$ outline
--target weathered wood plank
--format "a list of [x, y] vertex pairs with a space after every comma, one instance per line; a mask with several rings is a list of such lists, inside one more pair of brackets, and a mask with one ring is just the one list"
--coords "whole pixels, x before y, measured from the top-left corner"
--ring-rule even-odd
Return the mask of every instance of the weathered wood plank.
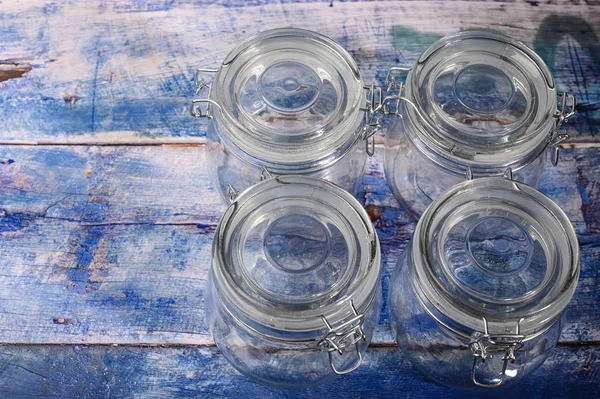
[[[0, 152], [0, 343], [87, 343], [212, 344], [204, 320], [203, 296], [210, 259], [210, 241], [223, 208], [209, 183], [204, 165], [204, 148], [199, 146], [61, 147], [5, 146]], [[576, 228], [582, 247], [582, 275], [576, 296], [570, 307], [562, 342], [600, 341], [600, 291], [598, 269], [600, 262], [600, 150], [588, 149], [564, 149], [559, 167], [548, 167], [542, 189], [564, 208]], [[362, 191], [359, 196], [374, 220], [381, 241], [383, 257], [382, 277], [385, 297], [390, 273], [411, 236], [415, 224], [392, 197], [383, 177], [382, 152], [379, 146], [376, 156], [370, 160]], [[389, 344], [391, 340], [385, 307], [374, 342]]]
[[[352, 373], [320, 387], [297, 391], [283, 391], [261, 386], [250, 381], [236, 372], [215, 348], [161, 348], [58, 346], [14, 346], [0, 348], [0, 394], [4, 397], [17, 399], [33, 397], [50, 398], [102, 398], [106, 397], [159, 399], [213, 397], [240, 398], [313, 398], [317, 397], [340, 398], [392, 398], [463, 398], [465, 394], [432, 383], [406, 362], [396, 348], [370, 348], [361, 367]], [[562, 346], [554, 350], [547, 361], [527, 379], [510, 390], [510, 397], [547, 398], [598, 397], [598, 383], [600, 376], [600, 346]], [[485, 397], [504, 398], [507, 392], [497, 391]]]
[[172, 147], [88, 147], [84, 146], [68, 147], [8, 147], [0, 147], [0, 205], [7, 213], [18, 214], [76, 221], [87, 224], [132, 223], [199, 223], [216, 225], [224, 207], [212, 189], [205, 165], [205, 150], [203, 146]]
[[187, 108], [192, 89], [192, 76], [196, 67], [216, 67], [229, 50], [244, 37], [264, 29], [290, 26], [318, 30], [341, 43], [357, 59], [366, 81], [382, 84], [388, 67], [397, 64], [410, 65], [426, 47], [441, 36], [465, 29], [492, 29], [512, 36], [530, 45], [548, 62], [556, 77], [559, 89], [574, 93], [580, 102], [571, 133], [581, 139], [594, 137], [599, 130], [600, 78], [600, 6], [595, 2], [497, 2], [493, 1], [325, 2], [278, 3], [269, 1], [223, 4], [206, 1], [195, 3], [186, 0], [141, 2], [109, 0], [97, 3], [78, 0], [70, 2], [3, 2], [0, 6], [0, 33], [4, 39], [0, 45], [0, 141], [112, 143], [161, 141], [202, 142], [206, 127], [188, 116]]

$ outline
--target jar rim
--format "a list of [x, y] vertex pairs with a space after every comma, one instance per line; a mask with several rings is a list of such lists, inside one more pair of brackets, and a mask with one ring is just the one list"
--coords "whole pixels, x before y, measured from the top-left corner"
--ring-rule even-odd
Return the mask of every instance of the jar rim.
[[[274, 171], [301, 173], [320, 168], [337, 160], [349, 151], [361, 138], [364, 117], [360, 111], [365, 102], [362, 79], [357, 65], [348, 52], [332, 39], [315, 32], [294, 28], [279, 28], [261, 32], [244, 40], [227, 55], [217, 72], [209, 96], [219, 106], [214, 108], [213, 116], [221, 126], [216, 133], [242, 157], [257, 165], [264, 166]], [[288, 82], [299, 87], [293, 90], [286, 86]]]
[[[528, 163], [541, 154], [551, 142], [556, 125], [557, 97], [554, 79], [549, 69], [539, 56], [523, 43], [504, 35], [483, 31], [465, 31], [442, 38], [425, 50], [409, 73], [404, 89], [406, 97], [412, 100], [414, 107], [403, 106], [404, 112], [414, 129], [414, 134], [421, 143], [420, 150], [445, 159], [444, 164], [447, 169], [467, 167], [484, 169], [505, 168], [509, 166], [516, 168]], [[470, 81], [471, 86], [463, 84], [470, 92], [465, 97], [470, 101], [476, 99], [490, 101], [514, 92], [524, 93], [519, 100], [510, 99], [497, 110], [490, 113], [486, 110], [474, 111], [464, 104], [457, 94], [457, 82], [468, 68], [478, 68], [485, 81]], [[493, 70], [492, 77], [486, 76], [493, 60], [501, 59], [511, 71]], [[435, 90], [448, 90], [452, 87], [450, 100]], [[447, 82], [445, 75], [452, 75], [454, 80]], [[447, 103], [437, 104], [439, 95]], [[509, 82], [518, 81], [519, 90]], [[516, 113], [520, 113], [518, 118], [508, 122]], [[500, 74], [507, 80], [498, 83]], [[510, 85], [510, 89], [503, 86], [503, 82]], [[516, 109], [507, 109], [512, 103]], [[520, 75], [518, 80], [513, 74]]]
[[[575, 232], [567, 216], [557, 204], [540, 192], [526, 184], [499, 177], [473, 179], [455, 185], [434, 201], [424, 213], [416, 228], [412, 248], [417, 285], [424, 298], [423, 305], [445, 325], [452, 325], [467, 336], [484, 331], [484, 324], [494, 325], [497, 331], [510, 326], [528, 339], [544, 331], [562, 315], [576, 288], [579, 275], [579, 248]], [[525, 251], [523, 241], [534, 237], [536, 251], [529, 254], [538, 257], [535, 264], [530, 257], [510, 252], [505, 253], [509, 263], [501, 263], [493, 243], [497, 237], [503, 246], [510, 245], [503, 236], [509, 229], [520, 245], [519, 251]], [[486, 224], [496, 237], [492, 239], [482, 234], [481, 226]], [[477, 242], [479, 254], [474, 252], [469, 241]], [[460, 233], [451, 239], [448, 233], [452, 228]], [[519, 292], [516, 282], [528, 286]], [[474, 230], [479, 236], [475, 241], [470, 238]], [[506, 271], [507, 264], [515, 269]], [[467, 272], [479, 268], [476, 272]]]
[[[380, 250], [376, 232], [366, 212], [354, 197], [334, 184], [318, 178], [304, 176], [286, 175], [265, 180], [249, 188], [239, 195], [225, 213], [216, 230], [212, 252], [212, 276], [215, 289], [230, 313], [237, 315], [238, 320], [252, 329], [275, 339], [298, 341], [300, 336], [310, 340], [318, 337], [327, 326], [323, 318], [334, 325], [354, 316], [352, 306], [363, 315], [371, 305], [376, 294], [379, 280]], [[270, 241], [270, 231], [283, 220], [298, 214], [306, 214], [303, 209], [309, 209], [315, 205], [317, 200], [321, 207], [342, 210], [338, 215], [345, 220], [332, 221], [343, 233], [356, 238], [356, 247], [348, 246], [348, 250], [355, 253], [348, 256], [347, 270], [339, 272], [340, 276], [335, 283], [316, 288], [309, 267], [301, 270], [275, 270], [290, 264], [277, 264], [277, 259], [267, 253], [271, 250], [265, 247], [265, 243]], [[265, 210], [270, 210], [271, 218], [252, 242], [261, 241], [255, 246], [260, 248], [260, 262], [273, 263], [259, 272], [254, 269], [256, 258], [251, 258], [247, 265], [243, 259], [247, 255], [242, 247], [252, 240], [246, 240], [254, 226], [263, 225]], [[295, 277], [294, 284], [303, 284], [302, 279], [310, 282], [310, 288], [300, 287], [300, 291], [288, 292], [285, 283], [287, 277]], [[310, 226], [307, 231], [301, 221], [295, 221], [297, 230], [295, 234], [319, 234], [318, 227]], [[262, 281], [265, 269], [271, 277], [280, 272], [284, 278], [276, 283]], [[325, 218], [326, 210], [314, 218]], [[275, 213], [274, 209], [281, 209], [280, 215]], [[286, 213], [285, 207], [293, 210]], [[277, 285], [272, 291], [270, 285]]]

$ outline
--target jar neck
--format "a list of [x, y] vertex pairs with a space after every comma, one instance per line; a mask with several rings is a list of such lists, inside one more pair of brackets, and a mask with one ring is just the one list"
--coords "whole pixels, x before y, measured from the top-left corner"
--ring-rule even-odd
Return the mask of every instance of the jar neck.
[[408, 107], [402, 104], [403, 109], [402, 114], [406, 116], [400, 123], [406, 138], [410, 145], [421, 155], [440, 168], [456, 175], [465, 176], [469, 169], [476, 176], [500, 176], [510, 167], [514, 173], [526, 167], [544, 154], [551, 143], [552, 136], [556, 125], [555, 119], [549, 119], [547, 124], [542, 129], [546, 132], [539, 135], [544, 138], [531, 146], [517, 157], [502, 159], [501, 153], [495, 158], [470, 154], [461, 154], [457, 150], [439, 146], [433, 139], [427, 129], [432, 129], [418, 121], [421, 118]]
[[[507, 323], [503, 321], [489, 321], [482, 319], [479, 323], [478, 327], [469, 326], [461, 322], [448, 317], [440, 307], [433, 303], [424, 291], [415, 270], [415, 260], [408, 262], [408, 267], [406, 271], [410, 284], [411, 289], [422, 309], [444, 329], [466, 343], [470, 342], [474, 338], [485, 334], [487, 329], [489, 334], [500, 333], [506, 333], [507, 329], [515, 331], [518, 331], [517, 323]], [[522, 338], [520, 342], [525, 342], [536, 338], [543, 334], [551, 328], [560, 320], [564, 313], [564, 311], [555, 317], [547, 320], [539, 325], [537, 329], [529, 333]], [[407, 252], [406, 256], [414, 260], [413, 255], [418, 249], [418, 240], [413, 239], [412, 243], [406, 248]], [[419, 231], [415, 231], [415, 236], [418, 232]]]
[[323, 327], [301, 331], [293, 331], [263, 324], [252, 319], [241, 309], [234, 304], [227, 296], [223, 294], [227, 288], [220, 285], [215, 277], [213, 272], [211, 272], [212, 288], [211, 286], [213, 300], [219, 311], [224, 312], [239, 326], [251, 334], [258, 336], [262, 339], [267, 341], [274, 342], [280, 345], [292, 345], [297, 348], [317, 348], [318, 343], [331, 331], [327, 323], [334, 329], [353, 319], [356, 319], [356, 314], [360, 315], [365, 315], [371, 308], [374, 304], [378, 294], [379, 287], [375, 286], [367, 301], [360, 305], [355, 307], [356, 313], [353, 310], [350, 304], [342, 309], [342, 311], [328, 317], [322, 316], [327, 320], [319, 324]]
[[[363, 146], [363, 118], [359, 112], [355, 118], [349, 118], [348, 123], [344, 124], [341, 129], [353, 132], [353, 133], [316, 153], [309, 148], [296, 148], [292, 146], [285, 148], [274, 146], [263, 145], [260, 152], [256, 152], [238, 138], [244, 136], [244, 131], [235, 125], [227, 121], [219, 110], [215, 110], [212, 121], [213, 126], [209, 130], [209, 138], [222, 143], [230, 153], [248, 165], [264, 168], [275, 174], [304, 174], [313, 173], [331, 166], [342, 158], [357, 146]], [[270, 154], [276, 154], [280, 160], [276, 162]], [[337, 134], [335, 131], [327, 134]]]
[[[528, 165], [541, 155], [553, 140], [557, 126], [557, 99], [552, 77], [540, 72], [544, 76], [543, 83], [537, 89], [539, 98], [534, 97], [528, 106], [526, 113], [527, 117], [506, 127], [502, 127], [505, 122], [502, 113], [491, 115], [454, 110], [460, 117], [452, 116], [458, 120], [446, 120], [450, 111], [440, 108], [440, 104], [432, 104], [436, 98], [433, 87], [419, 87], [423, 84], [422, 69], [429, 71], [432, 67], [427, 62], [437, 62], [424, 56], [409, 73], [403, 86], [403, 94], [411, 103], [404, 102], [400, 103], [400, 112], [403, 117], [401, 124], [407, 138], [420, 153], [442, 168], [454, 173], [464, 175], [469, 168], [474, 174], [489, 175], [502, 174], [509, 166], [515, 171]], [[459, 38], [468, 38], [470, 35], [458, 35]], [[444, 113], [443, 117], [437, 113]]]

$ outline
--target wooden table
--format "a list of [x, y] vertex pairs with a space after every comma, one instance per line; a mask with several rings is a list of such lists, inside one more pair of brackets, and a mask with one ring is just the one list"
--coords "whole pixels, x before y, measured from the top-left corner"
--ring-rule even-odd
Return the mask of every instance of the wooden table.
[[[355, 57], [367, 82], [382, 84], [388, 67], [409, 64], [434, 40], [456, 31], [475, 28], [496, 30], [514, 37], [535, 48], [553, 71], [559, 89], [574, 94], [578, 100], [577, 115], [568, 127], [572, 138], [562, 146], [560, 165], [548, 168], [541, 189], [564, 208], [574, 225], [581, 245], [581, 277], [559, 345], [542, 368], [507, 395], [534, 397], [600, 396], [600, 47], [600, 2], [591, 0], [570, 2], [510, 1], [301, 2], [286, 4], [257, 0], [246, 6], [203, 1], [196, 4], [183, 0], [122, 1], [106, 0], [94, 3], [76, 0], [69, 3], [0, 1], [0, 397], [149, 398], [224, 396], [229, 397], [459, 397], [463, 395], [429, 382], [403, 360], [390, 335], [386, 307], [362, 368], [323, 387], [292, 393], [261, 387], [237, 374], [215, 348], [204, 321], [204, 296], [212, 235], [223, 210], [205, 171], [204, 124], [188, 115], [195, 68], [217, 66], [229, 50], [246, 36], [268, 28], [292, 26], [320, 31], [341, 43]], [[359, 197], [373, 217], [382, 243], [384, 297], [391, 270], [411, 236], [414, 224], [390, 193], [383, 178], [381, 136], [375, 156], [370, 160]]]

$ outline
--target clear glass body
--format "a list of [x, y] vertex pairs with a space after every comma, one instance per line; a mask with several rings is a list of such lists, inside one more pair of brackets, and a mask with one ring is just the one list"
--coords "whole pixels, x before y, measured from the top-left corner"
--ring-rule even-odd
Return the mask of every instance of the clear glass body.
[[475, 390], [505, 387], [519, 381], [540, 366], [559, 340], [565, 309], [576, 288], [579, 272], [579, 248], [574, 230], [564, 212], [548, 198], [530, 186], [505, 178], [488, 177], [462, 182], [441, 195], [424, 213], [417, 226], [413, 237], [393, 273], [389, 290], [390, 323], [400, 347], [408, 360], [429, 377], [440, 383], [457, 388]]
[[546, 162], [546, 153], [556, 139], [558, 125], [557, 94], [553, 78], [544, 62], [530, 49], [521, 43], [504, 36], [487, 32], [467, 31], [441, 39], [424, 52], [406, 77], [398, 110], [399, 117], [391, 123], [385, 137], [385, 174], [392, 191], [409, 212], [418, 218], [435, 198], [452, 186], [464, 180], [467, 174], [475, 177], [500, 176], [510, 167], [514, 179], [535, 187], [539, 186]]
[[[475, 359], [469, 347], [470, 338], [456, 334], [435, 320], [425, 309], [415, 294], [411, 244], [410, 243], [396, 267], [390, 282], [389, 306], [390, 310], [390, 322], [398, 344], [405, 358], [425, 375], [440, 384], [464, 390], [486, 390], [475, 385], [471, 375]], [[501, 386], [508, 387], [519, 381], [537, 369], [546, 359], [557, 343], [561, 333], [563, 317], [561, 317], [544, 333], [533, 339], [526, 341], [519, 350], [514, 363], [509, 362], [507, 366], [506, 377]], [[498, 383], [503, 365], [504, 349], [492, 352], [492, 358], [483, 363], [478, 362], [476, 370], [478, 381], [490, 384]]]
[[[283, 389], [302, 389], [326, 383], [338, 377], [331, 367], [328, 352], [319, 349], [318, 344], [321, 338], [302, 340], [292, 334], [285, 335], [286, 340], [275, 340], [259, 334], [240, 322], [225, 306], [210, 279], [207, 297], [207, 321], [216, 345], [231, 364], [241, 373], [259, 383]], [[350, 368], [357, 362], [357, 349], [362, 355], [366, 351], [378, 323], [382, 302], [381, 290], [378, 288], [373, 303], [365, 315], [363, 330], [367, 338], [358, 342], [358, 347], [339, 355], [336, 351], [333, 355], [333, 362], [340, 371]], [[312, 333], [320, 338], [326, 334], [327, 329]]]
[[[385, 177], [392, 191], [403, 207], [413, 215], [417, 220], [432, 202], [451, 187], [465, 180], [467, 172], [466, 166], [455, 169], [446, 167], [442, 159], [415, 144], [419, 139], [414, 131], [414, 127], [407, 118], [394, 118], [391, 123], [385, 138]], [[525, 183], [533, 187], [539, 187], [546, 167], [547, 151], [543, 151], [529, 163], [511, 168], [514, 179]], [[507, 166], [502, 168], [472, 168], [473, 178], [489, 176], [502, 175], [505, 171]]]
[[226, 357], [240, 372], [261, 383], [282, 388], [303, 388], [326, 382], [359, 366], [378, 321], [381, 308], [380, 271], [380, 247], [375, 230], [366, 212], [351, 194], [326, 180], [303, 176], [287, 175], [264, 180], [241, 193], [229, 207], [216, 230], [213, 245], [211, 270], [207, 298], [207, 321], [216, 343]]
[[[219, 135], [217, 131], [220, 127], [218, 120], [213, 119], [208, 127], [207, 138], [207, 148], [206, 163], [211, 180], [216, 190], [225, 202], [229, 202], [228, 191], [228, 184], [232, 185], [236, 190], [243, 190], [259, 182], [263, 168], [239, 157], [234, 149], [229, 148], [220, 137], [224, 132]], [[288, 174], [302, 174], [313, 177], [321, 178], [332, 182], [355, 195], [360, 189], [368, 155], [365, 150], [365, 144], [362, 139], [347, 152], [325, 166], [306, 172], [301, 167], [297, 170], [291, 170]], [[274, 171], [272, 167], [264, 166], [272, 175], [283, 175]]]
[[244, 190], [258, 181], [262, 169], [266, 168], [272, 175], [303, 175], [326, 179], [353, 193], [358, 190], [367, 157], [364, 135], [365, 115], [361, 108], [366, 105], [363, 83], [356, 63], [344, 49], [329, 38], [314, 32], [297, 29], [275, 29], [263, 32], [244, 41], [230, 52], [214, 75], [208, 96], [210, 103], [210, 125], [207, 136], [208, 164], [214, 185], [225, 199], [229, 183], [237, 190]]

